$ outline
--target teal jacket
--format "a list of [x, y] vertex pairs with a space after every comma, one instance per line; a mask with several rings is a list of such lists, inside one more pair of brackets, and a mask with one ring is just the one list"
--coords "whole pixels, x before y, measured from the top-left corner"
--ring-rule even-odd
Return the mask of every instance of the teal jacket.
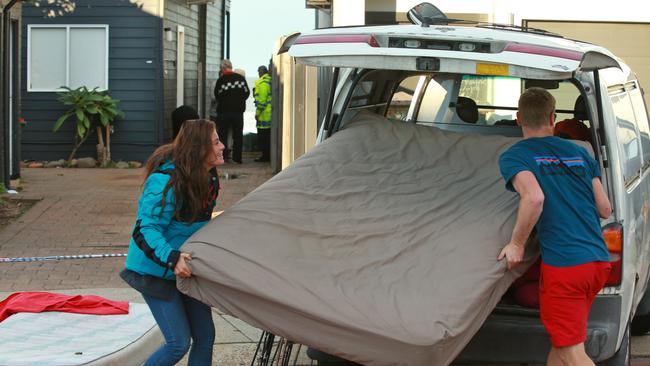
[[137, 217], [133, 230], [125, 265], [127, 269], [142, 275], [150, 275], [169, 280], [176, 279], [173, 272], [180, 255], [179, 248], [187, 239], [209, 221], [215, 204], [219, 186], [218, 176], [215, 168], [211, 172], [211, 197], [200, 217], [192, 223], [179, 221], [174, 218], [176, 204], [172, 187], [167, 192], [165, 205], [161, 207], [163, 191], [174, 169], [173, 163], [167, 162], [149, 176], [145, 182], [143, 191], [139, 199]]

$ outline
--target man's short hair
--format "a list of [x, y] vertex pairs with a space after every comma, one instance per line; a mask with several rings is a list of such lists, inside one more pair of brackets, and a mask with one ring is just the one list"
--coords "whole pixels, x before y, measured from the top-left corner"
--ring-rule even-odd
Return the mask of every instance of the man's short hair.
[[229, 59], [225, 59], [223, 60], [222, 60], [220, 65], [221, 69], [232, 69], [232, 63]]
[[538, 128], [543, 126], [548, 123], [551, 113], [554, 113], [556, 103], [554, 98], [546, 89], [537, 87], [532, 87], [528, 89], [520, 96], [518, 104], [518, 110], [521, 124], [527, 127], [534, 128]]
[[268, 73], [268, 68], [266, 66], [262, 65], [258, 67], [258, 72], [267, 73]]

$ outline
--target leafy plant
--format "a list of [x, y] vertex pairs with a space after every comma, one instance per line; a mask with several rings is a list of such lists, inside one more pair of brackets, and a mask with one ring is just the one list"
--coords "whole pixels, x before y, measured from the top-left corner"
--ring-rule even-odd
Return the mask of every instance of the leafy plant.
[[4, 185], [5, 184], [0, 183], [0, 206], [1, 206], [5, 205], [5, 201], [3, 197], [2, 198], [2, 194], [6, 193], [7, 191]]
[[[98, 135], [98, 160], [103, 164], [110, 161], [110, 135], [113, 129], [112, 123], [119, 117], [124, 119], [124, 113], [118, 109], [119, 100], [113, 99], [104, 92], [100, 92], [96, 88], [89, 90], [84, 86], [75, 89], [71, 89], [67, 87], [62, 87], [66, 91], [57, 93], [59, 95], [58, 100], [64, 104], [71, 107], [55, 122], [53, 130], [58, 131], [65, 121], [72, 117], [76, 119], [75, 134], [75, 143], [72, 151], [68, 159], [68, 163], [73, 159], [77, 151], [95, 129]], [[106, 144], [103, 139], [104, 131], [106, 136]]]

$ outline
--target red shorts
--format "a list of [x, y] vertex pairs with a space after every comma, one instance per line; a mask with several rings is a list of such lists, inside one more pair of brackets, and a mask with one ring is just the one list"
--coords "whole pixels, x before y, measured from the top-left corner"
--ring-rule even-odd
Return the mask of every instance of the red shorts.
[[554, 267], [542, 263], [540, 279], [540, 314], [541, 320], [550, 336], [552, 345], [557, 348], [570, 346], [582, 343], [586, 340], [587, 321], [591, 305], [596, 295], [603, 287], [609, 275], [611, 268], [611, 264], [607, 262], [591, 262], [579, 265], [566, 267]]

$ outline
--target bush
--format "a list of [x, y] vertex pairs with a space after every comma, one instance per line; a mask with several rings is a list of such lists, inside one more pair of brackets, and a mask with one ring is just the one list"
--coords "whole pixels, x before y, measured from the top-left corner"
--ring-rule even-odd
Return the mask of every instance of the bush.
[[[124, 113], [118, 109], [119, 100], [113, 99], [105, 92], [101, 92], [96, 89], [90, 90], [83, 86], [73, 90], [67, 87], [62, 87], [66, 91], [58, 93], [58, 100], [64, 104], [71, 107], [55, 122], [53, 130], [58, 131], [65, 121], [70, 117], [74, 116], [76, 120], [75, 137], [75, 143], [72, 151], [67, 160], [70, 162], [74, 157], [78, 149], [95, 129], [98, 135], [98, 159], [102, 164], [110, 160], [110, 133], [112, 133], [114, 121], [119, 117], [124, 118]], [[103, 134], [104, 129], [106, 136], [106, 143], [104, 144]]]

